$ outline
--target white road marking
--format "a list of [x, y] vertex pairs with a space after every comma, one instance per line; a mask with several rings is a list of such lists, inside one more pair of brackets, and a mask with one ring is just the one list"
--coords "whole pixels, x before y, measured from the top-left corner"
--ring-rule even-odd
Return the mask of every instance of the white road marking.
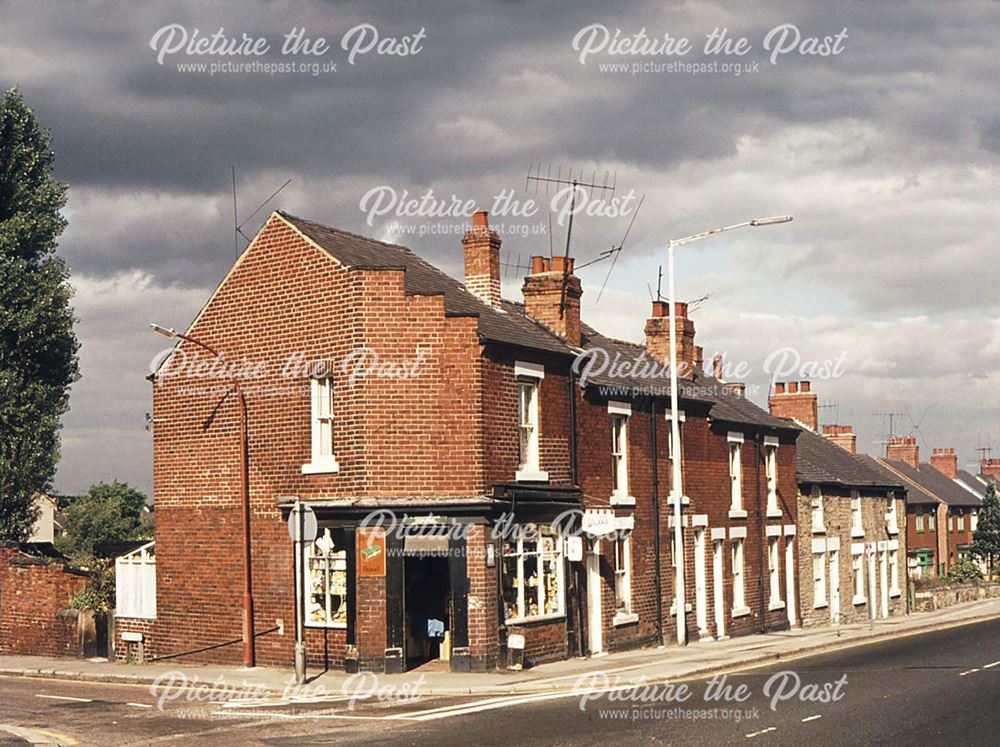
[[996, 661], [991, 663], [987, 664], [982, 667], [984, 669], [988, 669], [1000, 665], [1000, 661]]
[[745, 734], [746, 738], [753, 738], [757, 736], [765, 734], [777, 730], [777, 727], [769, 727], [759, 731], [751, 733]]
[[134, 702], [127, 702], [126, 705], [133, 707], [150, 709], [154, 707], [149, 704], [138, 703]]
[[92, 699], [67, 696], [44, 694], [37, 694], [36, 692], [35, 696], [41, 698], [62, 700], [78, 702], [93, 702]]
[[819, 714], [801, 719], [802, 723], [808, 722], [822, 718], [822, 714]]
[[980, 671], [980, 669], [979, 668], [975, 668], [960, 673], [959, 676], [966, 676], [966, 675]]

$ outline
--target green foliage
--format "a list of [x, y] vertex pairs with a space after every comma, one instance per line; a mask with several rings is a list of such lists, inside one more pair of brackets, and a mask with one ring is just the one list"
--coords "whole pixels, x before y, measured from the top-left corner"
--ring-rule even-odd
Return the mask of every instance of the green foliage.
[[77, 563], [91, 572], [91, 576], [86, 586], [71, 599], [70, 606], [75, 609], [90, 609], [100, 613], [107, 613], [114, 609], [115, 603], [115, 577], [113, 561], [104, 559], [90, 558], [86, 559], [78, 558]]
[[983, 576], [981, 569], [976, 563], [970, 560], [960, 560], [951, 567], [948, 573], [948, 577], [949, 581], [961, 583], [971, 581], [982, 580]]
[[57, 549], [70, 558], [74, 565], [84, 567], [95, 554], [95, 547], [102, 543], [119, 542], [153, 538], [152, 521], [144, 520], [141, 512], [146, 503], [146, 496], [126, 484], [117, 482], [100, 483], [91, 487], [88, 493], [73, 500], [64, 512], [63, 533], [55, 542]]
[[988, 486], [978, 517], [977, 529], [974, 533], [971, 550], [974, 555], [986, 560], [991, 578], [994, 573], [997, 560], [1000, 559], [1000, 492], [992, 481]]
[[66, 223], [60, 212], [66, 202], [66, 185], [51, 178], [54, 158], [49, 134], [42, 130], [15, 88], [0, 98], [0, 540], [24, 541], [37, 518], [33, 500], [34, 491], [48, 491], [58, 462], [60, 417], [68, 410], [70, 385], [79, 378], [77, 359], [78, 343], [74, 334], [67, 265], [55, 254], [56, 242]]

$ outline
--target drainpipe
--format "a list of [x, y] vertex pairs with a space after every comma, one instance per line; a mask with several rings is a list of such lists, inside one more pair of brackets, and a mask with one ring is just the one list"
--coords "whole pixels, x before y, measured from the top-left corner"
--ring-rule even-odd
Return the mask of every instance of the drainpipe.
[[765, 586], [764, 582], [765, 564], [764, 530], [765, 512], [762, 501], [761, 480], [761, 471], [760, 467], [762, 458], [761, 445], [763, 437], [762, 433], [758, 432], [755, 437], [756, 458], [755, 463], [755, 478], [757, 498], [758, 520], [758, 538], [759, 566], [758, 570], [759, 582], [759, 595], [761, 607], [760, 614], [760, 633], [767, 633], [766, 618]]
[[652, 430], [651, 446], [652, 474], [652, 493], [653, 509], [655, 570], [654, 581], [656, 596], [657, 626], [657, 639], [659, 644], [663, 646], [663, 619], [662, 596], [661, 554], [660, 517], [659, 490], [657, 425], [655, 400], [651, 400], [650, 419]]

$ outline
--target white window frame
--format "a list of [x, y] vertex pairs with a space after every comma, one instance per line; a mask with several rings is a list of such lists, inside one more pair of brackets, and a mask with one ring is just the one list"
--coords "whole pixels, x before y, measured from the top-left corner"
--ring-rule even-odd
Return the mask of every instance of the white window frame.
[[897, 546], [893, 547], [891, 542], [889, 546], [893, 548], [889, 551], [889, 574], [890, 578], [889, 585], [889, 597], [897, 597], [901, 595], [901, 591], [899, 585], [899, 556], [898, 541], [895, 541]]
[[785, 603], [781, 597], [780, 570], [780, 557], [779, 536], [770, 536], [768, 539], [768, 549], [769, 597], [769, 610], [784, 609]]
[[629, 423], [631, 412], [631, 404], [611, 401], [608, 405], [611, 433], [612, 485], [611, 505], [635, 505], [635, 498], [629, 495], [629, 453], [628, 449]]
[[886, 514], [886, 518], [887, 532], [892, 535], [899, 534], [898, 515], [898, 508], [896, 498], [890, 497], [889, 508]]
[[[565, 617], [565, 593], [563, 539], [548, 527], [529, 524], [516, 527], [516, 537], [503, 543], [500, 573], [507, 573], [508, 559], [515, 558], [517, 597], [514, 616], [507, 616], [505, 611], [505, 619], [508, 624]], [[537, 582], [535, 588], [537, 596], [535, 600], [539, 612], [531, 615], [526, 614], [528, 589], [525, 583], [525, 558], [536, 557]], [[544, 612], [546, 601], [546, 560], [554, 564], [556, 583], [556, 608], [550, 612]], [[526, 552], [524, 546], [525, 541], [535, 543], [534, 551]], [[549, 550], [543, 550], [543, 544], [548, 544]], [[505, 599], [500, 602], [506, 604]]]
[[828, 571], [827, 568], [827, 555], [826, 551], [818, 552], [814, 551], [812, 554], [814, 593], [814, 609], [825, 608], [828, 604], [826, 583]]
[[115, 559], [116, 606], [115, 611], [116, 618], [155, 619], [157, 614], [156, 599], [156, 565], [155, 542], [149, 542]]
[[[516, 362], [515, 368], [517, 395], [518, 455], [518, 466], [515, 477], [516, 481], [548, 481], [548, 474], [540, 469], [540, 383], [544, 376], [544, 368], [537, 364]], [[529, 400], [525, 408], [524, 391], [529, 392]]]
[[615, 598], [616, 610], [614, 620], [615, 626], [635, 621], [639, 618], [633, 613], [632, 604], [632, 563], [631, 532], [620, 532], [613, 542], [615, 585]]
[[[306, 609], [304, 627], [332, 629], [346, 629], [349, 612], [347, 555], [346, 547], [336, 547], [329, 528], [325, 528], [313, 542], [306, 543], [304, 563], [303, 594]], [[314, 606], [313, 597], [314, 592], [321, 594], [323, 599], [322, 607]], [[342, 597], [342, 606], [334, 612], [332, 602], [334, 596]], [[317, 611], [322, 611], [323, 619], [314, 619], [313, 615]], [[319, 586], [315, 585], [318, 578]]]
[[731, 502], [729, 512], [729, 518], [747, 518], [747, 512], [744, 507], [743, 496], [742, 463], [742, 446], [744, 442], [744, 437], [742, 433], [730, 432], [727, 437], [729, 456], [729, 471], [731, 490]]
[[311, 447], [310, 462], [301, 467], [302, 474], [313, 474], [334, 473], [340, 470], [334, 454], [334, 395], [333, 379], [329, 377], [315, 378], [310, 378], [311, 426]]
[[778, 443], [769, 438], [765, 438], [765, 470], [767, 485], [767, 508], [766, 512], [768, 518], [780, 518], [783, 514], [778, 504], [777, 487], [777, 455]]
[[[665, 418], [668, 424], [666, 436], [667, 450], [667, 459], [672, 464], [675, 454], [675, 450], [673, 441], [672, 414], [670, 410], [665, 411]], [[683, 464], [683, 445], [684, 441], [683, 430], [684, 423], [686, 422], [686, 416], [684, 410], [678, 410], [678, 430], [680, 445], [679, 453]], [[690, 501], [689, 496], [681, 496], [681, 505], [688, 505]], [[668, 506], [674, 504], [672, 488], [667, 499]], [[671, 468], [671, 480], [673, 474]]]
[[851, 534], [852, 538], [863, 538], [864, 534], [862, 506], [862, 498], [858, 490], [852, 490], [851, 497]]
[[740, 537], [731, 539], [731, 571], [733, 579], [733, 603], [732, 616], [737, 617], [749, 614], [751, 610], [746, 606], [745, 587], [745, 539]]
[[824, 497], [821, 489], [817, 487], [813, 489], [810, 500], [811, 512], [811, 525], [813, 534], [826, 534], [825, 524], [824, 501]]

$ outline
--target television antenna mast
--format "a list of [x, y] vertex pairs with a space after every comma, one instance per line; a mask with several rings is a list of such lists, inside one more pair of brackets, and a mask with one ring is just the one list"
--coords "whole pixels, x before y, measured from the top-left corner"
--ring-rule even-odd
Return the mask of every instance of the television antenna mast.
[[293, 180], [289, 178], [270, 195], [241, 222], [239, 221], [238, 214], [237, 187], [235, 164], [231, 166], [232, 179], [233, 211], [234, 251], [234, 261], [238, 258], [240, 253], [239, 242], [240, 236], [249, 244], [252, 239], [243, 232], [244, 226], [285, 188]]

